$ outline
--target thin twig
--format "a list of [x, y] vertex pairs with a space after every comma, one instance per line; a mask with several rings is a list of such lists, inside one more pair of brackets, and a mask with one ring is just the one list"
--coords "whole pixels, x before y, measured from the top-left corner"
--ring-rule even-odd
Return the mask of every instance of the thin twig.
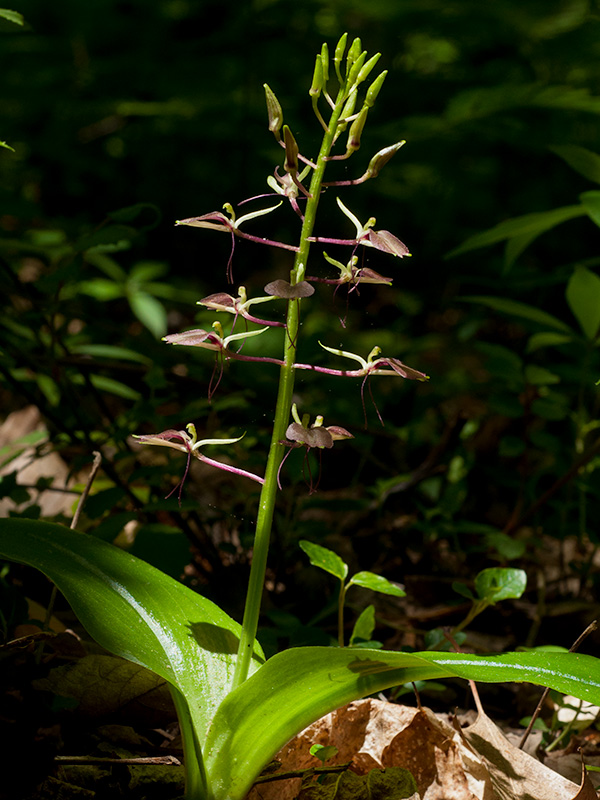
[[[94, 450], [93, 455], [94, 457], [91, 471], [86, 482], [84, 490], [79, 498], [76, 510], [70, 525], [71, 530], [76, 529], [82, 510], [102, 462], [102, 456], [100, 452]], [[56, 585], [53, 585], [43, 625], [43, 630], [48, 631], [58, 592]], [[37, 649], [35, 659], [37, 664], [41, 663], [44, 647], [44, 642], [42, 641]]]
[[[518, 746], [520, 750], [523, 748], [529, 736], [535, 722], [538, 717], [550, 691], [549, 687], [544, 690], [544, 691], [540, 699]], [[568, 652], [572, 653], [576, 651], [587, 636], [598, 628], [598, 624], [595, 619], [583, 632], [577, 639], [571, 647]]]
[[[480, 715], [486, 715], [482, 705], [476, 684], [473, 680], [468, 680], [469, 684], [477, 710]], [[443, 632], [444, 637], [449, 641], [456, 653], [461, 653], [463, 652], [453, 637], [453, 633], [457, 630], [451, 631], [444, 627]]]
[[106, 757], [72, 756], [55, 756], [54, 761], [62, 765], [152, 765], [181, 766], [181, 761], [175, 757], [170, 756], [148, 757], [114, 758]]
[[517, 518], [509, 522], [504, 529], [504, 533], [509, 534], [513, 532], [543, 506], [561, 487], [567, 483], [577, 475], [581, 468], [594, 458], [600, 451], [600, 438], [598, 438], [572, 465], [561, 477], [556, 480], [544, 494], [540, 497], [522, 514]]
[[277, 773], [273, 775], [260, 776], [254, 781], [254, 785], [258, 784], [293, 778], [302, 778], [313, 775], [322, 775], [330, 773], [336, 773], [346, 771], [352, 762], [348, 762], [343, 764], [329, 767], [316, 767], [303, 770], [295, 770]]

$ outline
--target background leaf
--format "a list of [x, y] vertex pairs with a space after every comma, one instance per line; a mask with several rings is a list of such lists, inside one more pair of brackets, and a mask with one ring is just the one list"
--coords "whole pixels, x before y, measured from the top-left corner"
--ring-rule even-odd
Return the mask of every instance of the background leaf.
[[600, 324], [600, 278], [594, 273], [582, 266], [577, 266], [567, 286], [566, 297], [568, 304], [579, 323], [583, 332], [589, 340], [593, 340], [597, 335]]
[[581, 194], [580, 199], [586, 212], [596, 225], [600, 226], [600, 191], [589, 191]]
[[[504, 221], [492, 228], [469, 238], [458, 247], [448, 253], [447, 258], [452, 258], [460, 254], [491, 245], [507, 239], [520, 238], [521, 245], [525, 240], [521, 237], [528, 237], [527, 244], [531, 243], [538, 236], [562, 223], [583, 215], [586, 211], [581, 205], [573, 205], [542, 212], [535, 212]], [[525, 248], [521, 247], [519, 253]]]
[[550, 146], [550, 150], [559, 156], [576, 171], [591, 181], [596, 183], [600, 183], [600, 155], [597, 154], [583, 147], [575, 145]]
[[472, 296], [464, 296], [460, 298], [463, 302], [477, 303], [481, 304], [500, 312], [519, 317], [565, 332], [572, 332], [568, 325], [556, 317], [536, 307], [508, 298], [474, 295]]

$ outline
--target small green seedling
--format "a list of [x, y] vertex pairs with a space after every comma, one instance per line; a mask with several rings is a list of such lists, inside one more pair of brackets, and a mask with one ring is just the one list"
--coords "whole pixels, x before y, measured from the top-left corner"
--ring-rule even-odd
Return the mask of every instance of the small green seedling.
[[475, 579], [475, 585], [476, 597], [465, 584], [454, 582], [452, 586], [455, 591], [472, 602], [472, 606], [466, 617], [453, 631], [453, 635], [461, 631], [471, 623], [475, 617], [480, 614], [490, 606], [507, 599], [517, 599], [521, 597], [526, 588], [527, 582], [527, 576], [523, 570], [514, 568], [489, 568], [480, 572]]
[[[334, 552], [317, 544], [302, 540], [298, 544], [309, 558], [311, 564], [333, 575], [341, 582], [338, 595], [338, 643], [340, 647], [344, 647], [344, 607], [347, 591], [353, 585], [362, 587], [377, 592], [398, 597], [404, 597], [406, 593], [399, 585], [388, 580], [382, 576], [366, 571], [357, 572], [346, 584], [346, 578], [348, 574], [348, 565]], [[374, 628], [374, 610], [373, 606], [368, 606], [362, 613], [356, 623], [350, 643], [355, 645], [360, 641], [369, 641]]]
[[326, 746], [319, 744], [315, 744], [310, 747], [309, 753], [315, 757], [324, 765], [326, 761], [334, 757], [338, 753], [338, 749], [333, 746]]

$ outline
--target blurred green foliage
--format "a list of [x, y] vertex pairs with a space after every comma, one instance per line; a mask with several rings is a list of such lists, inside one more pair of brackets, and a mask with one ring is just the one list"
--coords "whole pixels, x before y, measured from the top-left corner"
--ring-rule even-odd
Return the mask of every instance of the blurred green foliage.
[[[394, 291], [367, 286], [349, 297], [345, 332], [335, 319], [346, 315], [346, 297], [321, 285], [307, 307], [302, 346], [308, 360], [327, 330], [330, 344], [366, 354], [375, 345], [432, 376], [427, 386], [373, 380], [372, 393], [387, 426], [380, 428], [367, 391], [365, 432], [358, 385], [316, 375], [303, 376], [301, 406], [353, 431], [355, 440], [325, 455], [319, 494], [307, 496], [302, 480], [302, 456], [293, 452], [286, 464], [273, 561], [271, 604], [281, 606], [312, 579], [297, 575], [298, 538], [320, 541], [352, 531], [345, 561], [401, 581], [409, 571], [467, 579], [485, 567], [516, 561], [535, 570], [535, 553], [543, 535], [598, 543], [598, 305], [597, 194], [600, 129], [600, 14], [592, 0], [411, 1], [363, 0], [247, 0], [226, 6], [203, 0], [102, 0], [92, 3], [27, 0], [12, 4], [26, 24], [0, 18], [1, 137], [11, 149], [0, 148], [0, 267], [5, 290], [0, 308], [0, 397], [6, 413], [31, 403], [42, 409], [51, 441], [75, 471], [101, 448], [106, 478], [86, 512], [83, 525], [109, 540], [136, 517], [148, 529], [143, 556], [161, 563], [161, 537], [182, 529], [195, 548], [196, 581], [223, 602], [223, 575], [245, 570], [245, 551], [251, 541], [254, 489], [192, 475], [182, 506], [163, 497], [184, 471], [181, 459], [145, 462], [127, 436], [197, 423], [200, 435], [247, 435], [235, 448], [239, 465], [260, 470], [276, 389], [276, 371], [240, 363], [230, 366], [211, 406], [205, 394], [213, 366], [207, 355], [168, 347], [158, 340], [163, 333], [214, 320], [194, 303], [209, 292], [224, 291], [229, 239], [171, 225], [176, 219], [203, 214], [268, 190], [265, 181], [283, 155], [267, 130], [262, 84], [269, 81], [303, 152], [310, 156], [314, 140], [308, 94], [311, 54], [345, 30], [361, 36], [368, 51], [380, 51], [389, 74], [358, 156], [357, 176], [375, 151], [403, 138], [408, 143], [378, 177], [352, 196], [352, 210], [361, 220], [371, 216], [406, 242], [414, 256], [394, 269]], [[235, 277], [252, 293], [288, 270], [287, 257], [240, 242], [235, 250]], [[3, 485], [22, 513], [34, 514], [36, 495], [4, 477]], [[261, 230], [284, 239], [295, 217], [282, 213]], [[575, 566], [583, 593], [595, 583], [591, 557]], [[344, 235], [332, 194], [324, 197], [325, 221]], [[316, 599], [306, 614], [317, 613], [325, 587], [316, 585]], [[369, 266], [386, 271], [378, 253], [370, 253]]]

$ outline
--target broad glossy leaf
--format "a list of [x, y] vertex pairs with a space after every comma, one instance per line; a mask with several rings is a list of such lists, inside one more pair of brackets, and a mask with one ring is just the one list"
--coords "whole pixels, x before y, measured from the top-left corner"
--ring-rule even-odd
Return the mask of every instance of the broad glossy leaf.
[[[492, 245], [505, 240], [519, 237], [521, 246], [526, 239], [521, 237], [529, 237], [528, 244], [536, 237], [562, 223], [585, 214], [587, 210], [581, 205], [573, 205], [542, 212], [538, 212], [503, 221], [494, 227], [471, 237], [449, 253], [446, 257], [450, 258], [473, 250]], [[525, 248], [521, 247], [517, 255]]]
[[518, 599], [526, 589], [527, 581], [527, 575], [523, 570], [514, 568], [490, 568], [482, 571], [475, 577], [475, 588], [479, 598], [493, 604], [505, 599]]
[[388, 580], [384, 577], [368, 571], [364, 571], [355, 574], [349, 581], [348, 586], [355, 585], [370, 589], [373, 591], [398, 597], [402, 597], [407, 596], [405, 592], [399, 585]]
[[592, 341], [597, 335], [600, 324], [600, 278], [593, 272], [582, 266], [578, 266], [569, 280], [566, 291], [566, 298], [570, 308], [577, 319], [585, 336]]
[[214, 718], [205, 749], [205, 760], [209, 782], [214, 792], [214, 800], [241, 800], [260, 771], [284, 744], [307, 725], [329, 712], [349, 702], [396, 685], [432, 678], [441, 679], [453, 676], [485, 682], [525, 681], [549, 687], [595, 703], [600, 702], [600, 660], [589, 656], [567, 653], [530, 652], [488, 657], [450, 653], [402, 653], [368, 649], [307, 647], [291, 649], [274, 656], [240, 687], [226, 697]]
[[490, 296], [464, 296], [459, 299], [466, 302], [477, 303], [486, 306], [502, 313], [523, 318], [555, 329], [567, 333], [573, 333], [568, 325], [561, 320], [546, 312], [533, 306], [506, 298]]
[[341, 581], [345, 580], [348, 573], [348, 566], [337, 554], [330, 550], [321, 546], [305, 540], [298, 541], [300, 547], [306, 554], [309, 558], [311, 564], [324, 570], [335, 576]]
[[[112, 545], [56, 524], [18, 519], [0, 521], [0, 556], [39, 568], [58, 586], [91, 636], [108, 650], [154, 671], [187, 697], [200, 736], [206, 729], [232, 678], [239, 637], [240, 626], [210, 601], [169, 577], [157, 569]], [[256, 670], [259, 663], [255, 658], [251, 669]], [[257, 645], [256, 658], [263, 658]]]

